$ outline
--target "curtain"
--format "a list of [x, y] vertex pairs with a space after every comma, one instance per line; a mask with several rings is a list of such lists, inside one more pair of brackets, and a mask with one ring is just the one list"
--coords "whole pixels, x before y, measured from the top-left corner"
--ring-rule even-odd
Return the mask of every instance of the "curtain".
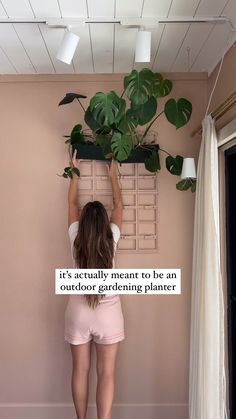
[[218, 154], [217, 139], [214, 122], [209, 114], [202, 122], [203, 134], [198, 163], [195, 207], [194, 228], [193, 261], [191, 308], [190, 358], [189, 387], [189, 419], [227, 419], [226, 402], [225, 363], [224, 332], [224, 309], [222, 280], [220, 262], [219, 200], [218, 169]]

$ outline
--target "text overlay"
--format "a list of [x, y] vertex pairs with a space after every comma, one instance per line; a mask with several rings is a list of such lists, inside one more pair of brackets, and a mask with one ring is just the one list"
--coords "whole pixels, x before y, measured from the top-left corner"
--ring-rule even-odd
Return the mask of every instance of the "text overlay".
[[55, 294], [108, 294], [180, 294], [181, 292], [181, 269], [160, 269], [154, 268], [156, 269], [55, 269]]

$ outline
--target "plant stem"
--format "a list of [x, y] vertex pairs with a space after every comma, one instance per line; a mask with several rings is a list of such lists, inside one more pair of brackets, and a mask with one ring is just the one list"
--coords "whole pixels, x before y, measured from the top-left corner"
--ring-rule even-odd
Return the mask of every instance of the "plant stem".
[[172, 157], [172, 155], [170, 153], [163, 149], [159, 148], [159, 150], [163, 152]]
[[122, 98], [125, 92], [125, 91], [124, 89], [120, 97], [121, 98]]
[[164, 113], [164, 110], [158, 114], [151, 122], [146, 129], [143, 135], [142, 140], [145, 138], [149, 130], [153, 124], [157, 119], [160, 115]]
[[[141, 148], [150, 150], [152, 147], [149, 147], [153, 145], [150, 144], [151, 145], [147, 144], [146, 146], [141, 144], [140, 142], [139, 144], [138, 144], [133, 148], [137, 149], [135, 148]], [[156, 150], [159, 151], [159, 148]], [[156, 144], [152, 144], [154, 145]]]
[[77, 99], [81, 106], [84, 112], [85, 112], [85, 109], [79, 98], [77, 98]]

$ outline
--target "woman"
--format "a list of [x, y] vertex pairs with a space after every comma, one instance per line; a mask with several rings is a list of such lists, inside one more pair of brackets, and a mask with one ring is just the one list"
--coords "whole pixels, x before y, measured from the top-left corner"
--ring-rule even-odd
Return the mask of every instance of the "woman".
[[[115, 364], [119, 341], [124, 340], [124, 322], [119, 295], [70, 295], [65, 314], [65, 340], [70, 343], [73, 364], [72, 379], [72, 393], [77, 419], [86, 419], [88, 396], [88, 380], [91, 356], [91, 340], [95, 341], [97, 361], [96, 367], [98, 380], [97, 385], [96, 399], [98, 419], [110, 419], [114, 392], [114, 382]], [[78, 196], [78, 178], [75, 174], [70, 181], [68, 196], [68, 230], [74, 262], [74, 267], [87, 268], [112, 268], [117, 243], [119, 239], [122, 220], [122, 199], [117, 177], [117, 170], [116, 163], [112, 160], [108, 172], [108, 176], [111, 182], [113, 197], [113, 210], [109, 221], [107, 213], [103, 205], [98, 201], [89, 202], [85, 205], [80, 213], [77, 202]], [[72, 160], [72, 166], [78, 167], [75, 150]]]

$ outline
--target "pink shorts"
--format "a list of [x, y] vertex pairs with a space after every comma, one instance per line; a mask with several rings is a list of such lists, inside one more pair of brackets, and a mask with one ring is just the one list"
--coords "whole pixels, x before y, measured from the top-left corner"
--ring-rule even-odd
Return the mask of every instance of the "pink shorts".
[[118, 342], [125, 338], [124, 331], [124, 320], [119, 295], [108, 295], [101, 299], [97, 307], [94, 309], [89, 306], [84, 295], [70, 295], [65, 314], [65, 340], [74, 345], [83, 344], [88, 342], [93, 339], [95, 343], [106, 344], [110, 344]]

